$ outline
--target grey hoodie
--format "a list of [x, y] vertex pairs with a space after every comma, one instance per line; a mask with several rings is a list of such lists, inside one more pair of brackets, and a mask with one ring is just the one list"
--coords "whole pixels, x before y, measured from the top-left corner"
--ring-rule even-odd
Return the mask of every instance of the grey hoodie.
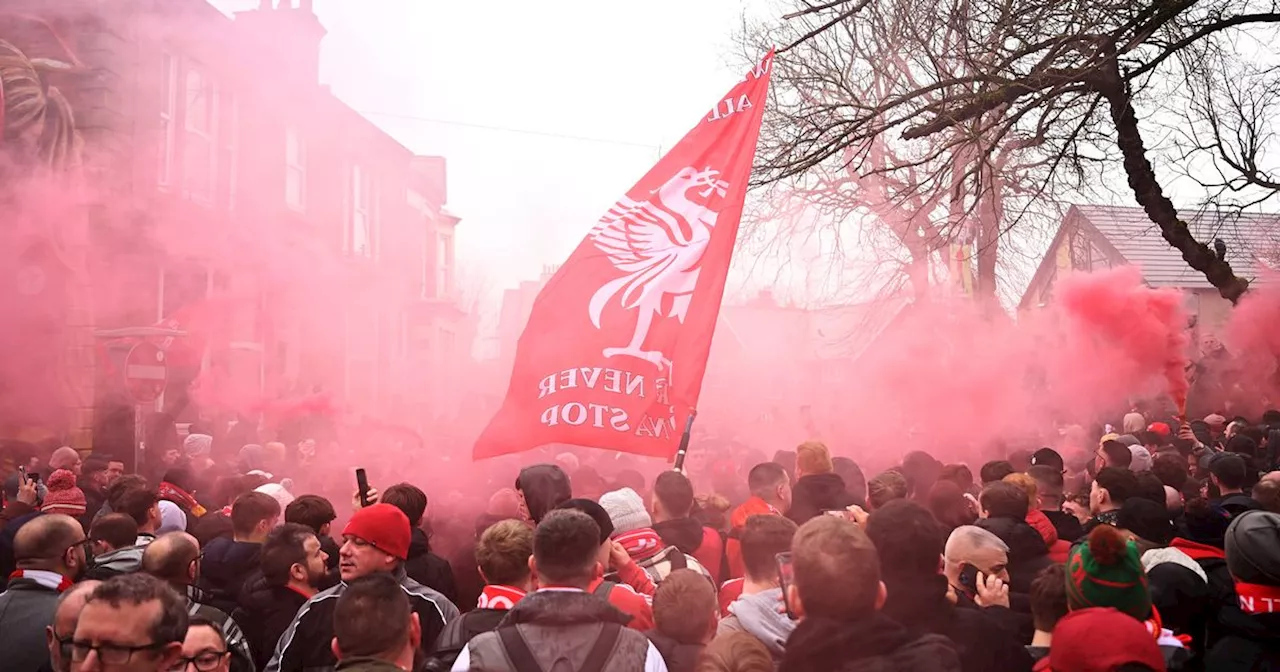
[[115, 575], [138, 572], [141, 568], [142, 556], [146, 545], [136, 545], [122, 548], [94, 557], [91, 566], [86, 574], [86, 578], [105, 580]]
[[785, 645], [797, 624], [786, 615], [779, 612], [779, 606], [782, 601], [782, 592], [780, 588], [775, 588], [757, 594], [743, 595], [729, 605], [728, 609], [731, 615], [721, 621], [718, 627], [718, 634], [741, 630], [757, 638], [766, 646], [775, 659], [781, 659], [785, 652]]

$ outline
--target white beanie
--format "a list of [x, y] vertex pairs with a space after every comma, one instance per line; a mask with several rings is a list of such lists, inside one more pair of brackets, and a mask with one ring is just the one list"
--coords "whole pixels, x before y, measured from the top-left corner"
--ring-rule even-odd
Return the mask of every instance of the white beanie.
[[187, 525], [186, 515], [177, 504], [167, 500], [160, 500], [158, 503], [161, 516], [161, 522], [157, 532], [157, 536], [171, 532], [185, 532]]
[[193, 457], [208, 455], [210, 453], [213, 439], [209, 434], [189, 434], [184, 440], [183, 445], [183, 451], [186, 456]]
[[614, 527], [614, 536], [627, 532], [652, 526], [652, 522], [641, 497], [633, 490], [627, 487], [601, 495], [598, 503], [607, 512]]
[[270, 483], [257, 487], [255, 491], [273, 497], [280, 505], [282, 510], [294, 501], [295, 497], [288, 491], [284, 485], [275, 483]]
[[1148, 449], [1141, 445], [1127, 446], [1131, 453], [1132, 458], [1129, 470], [1136, 473], [1151, 470], [1153, 463], [1153, 459]]

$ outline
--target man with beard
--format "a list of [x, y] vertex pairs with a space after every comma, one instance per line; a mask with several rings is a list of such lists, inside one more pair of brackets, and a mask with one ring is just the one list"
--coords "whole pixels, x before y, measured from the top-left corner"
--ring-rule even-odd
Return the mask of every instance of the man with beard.
[[325, 578], [327, 554], [323, 551], [316, 535], [309, 527], [295, 523], [286, 523], [271, 532], [262, 546], [260, 556], [261, 571], [248, 580], [244, 591], [240, 596], [240, 605], [231, 616], [242, 628], [250, 644], [257, 669], [265, 668], [272, 655], [274, 646], [299, 610], [318, 590]]
[[78, 521], [63, 514], [44, 514], [31, 519], [18, 530], [14, 542], [15, 557], [17, 570], [11, 577], [6, 591], [0, 595], [0, 659], [5, 669], [22, 670], [37, 670], [48, 663], [49, 657], [45, 642], [45, 628], [52, 624], [60, 594], [69, 589], [82, 574], [86, 565], [86, 545], [88, 540]]

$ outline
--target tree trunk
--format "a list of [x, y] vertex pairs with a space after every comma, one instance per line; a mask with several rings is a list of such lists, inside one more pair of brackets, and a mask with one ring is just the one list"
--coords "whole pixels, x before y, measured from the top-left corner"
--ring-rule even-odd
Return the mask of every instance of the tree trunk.
[[1118, 66], [1113, 65], [1114, 70], [1105, 85], [1098, 88], [1109, 104], [1112, 119], [1117, 130], [1117, 144], [1122, 154], [1129, 185], [1134, 193], [1137, 203], [1143, 207], [1151, 221], [1158, 225], [1165, 240], [1180, 252], [1190, 267], [1202, 273], [1223, 297], [1235, 304], [1248, 289], [1248, 281], [1235, 275], [1230, 265], [1225, 259], [1221, 259], [1205, 244], [1195, 239], [1186, 222], [1180, 219], [1174, 205], [1164, 192], [1145, 153], [1145, 148], [1130, 95], [1120, 80]]
[[997, 266], [1002, 217], [1002, 188], [1001, 179], [988, 164], [981, 169], [982, 178], [977, 197], [976, 211], [978, 215], [978, 221], [976, 241], [977, 273], [975, 295], [986, 309], [997, 304]]

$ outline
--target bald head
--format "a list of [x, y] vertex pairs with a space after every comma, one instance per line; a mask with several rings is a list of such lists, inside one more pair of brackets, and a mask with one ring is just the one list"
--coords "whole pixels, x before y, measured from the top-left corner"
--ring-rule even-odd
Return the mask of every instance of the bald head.
[[44, 514], [32, 518], [18, 529], [14, 539], [14, 556], [19, 569], [41, 569], [65, 573], [64, 552], [86, 538], [79, 522], [69, 516], [58, 514]]
[[49, 466], [54, 469], [68, 469], [79, 476], [83, 464], [79, 452], [72, 448], [67, 446], [63, 446], [54, 451], [48, 462]]
[[92, 591], [102, 582], [94, 580], [88, 580], [74, 585], [61, 594], [58, 601], [52, 624], [46, 627], [46, 644], [49, 650], [51, 666], [54, 672], [69, 672], [71, 664], [70, 655], [64, 656], [58, 639], [69, 639], [74, 633], [80, 615]]
[[994, 534], [982, 528], [975, 526], [960, 526], [955, 529], [949, 537], [945, 546], [944, 555], [948, 558], [959, 558], [976, 551], [995, 549], [1007, 553], [1008, 549], [1007, 544]]
[[142, 560], [142, 571], [174, 585], [189, 585], [197, 578], [193, 563], [198, 558], [200, 550], [199, 543], [192, 535], [184, 532], [173, 532], [158, 537], [145, 547]]
[[1164, 487], [1166, 510], [1171, 513], [1176, 513], [1181, 511], [1184, 505], [1182, 494], [1176, 489], [1166, 484]]
[[1260, 480], [1265, 481], [1271, 481], [1280, 484], [1280, 471], [1272, 471], [1262, 476]]

